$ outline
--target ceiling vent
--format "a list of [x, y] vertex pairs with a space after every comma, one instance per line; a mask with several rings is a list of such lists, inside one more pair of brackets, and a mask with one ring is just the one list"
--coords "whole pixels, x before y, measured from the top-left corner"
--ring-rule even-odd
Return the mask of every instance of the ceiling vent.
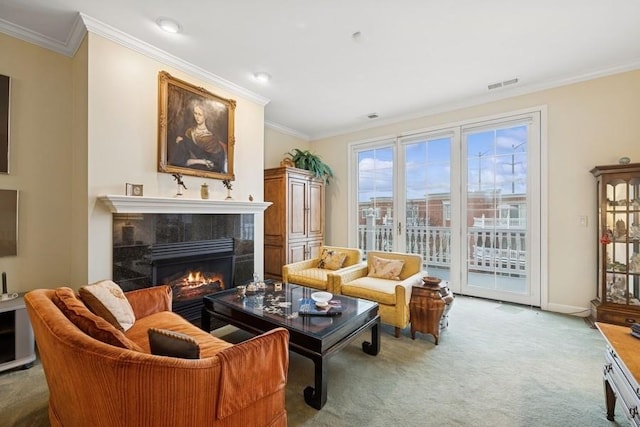
[[488, 89], [491, 90], [500, 88], [505, 86], [512, 85], [518, 83], [519, 79], [517, 77], [511, 79], [500, 82], [493, 83], [488, 85]]

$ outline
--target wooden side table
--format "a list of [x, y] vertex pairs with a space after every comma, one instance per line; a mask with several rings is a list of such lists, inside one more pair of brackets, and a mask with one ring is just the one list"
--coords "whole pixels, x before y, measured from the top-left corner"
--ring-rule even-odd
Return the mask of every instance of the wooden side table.
[[435, 339], [435, 344], [438, 344], [439, 337], [441, 330], [448, 326], [448, 314], [451, 308], [453, 301], [453, 295], [448, 287], [448, 282], [444, 281], [434, 285], [413, 285], [410, 304], [411, 337], [415, 340], [415, 331], [433, 335]]

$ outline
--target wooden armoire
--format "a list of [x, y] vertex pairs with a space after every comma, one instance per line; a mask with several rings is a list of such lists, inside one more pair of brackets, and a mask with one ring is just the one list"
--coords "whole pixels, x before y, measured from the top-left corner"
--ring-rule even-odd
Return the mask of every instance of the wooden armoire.
[[266, 210], [264, 216], [264, 278], [281, 279], [283, 265], [312, 258], [319, 257], [319, 253], [324, 241], [325, 203], [325, 184], [323, 179], [315, 177], [311, 172], [293, 167], [280, 167], [264, 170], [264, 201], [273, 203]]

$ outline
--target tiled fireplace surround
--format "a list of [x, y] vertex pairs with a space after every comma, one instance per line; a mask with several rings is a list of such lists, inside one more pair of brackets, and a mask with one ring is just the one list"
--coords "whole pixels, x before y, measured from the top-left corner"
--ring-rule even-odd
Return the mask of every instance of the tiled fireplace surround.
[[174, 310], [194, 323], [199, 323], [203, 295], [250, 281], [254, 270], [254, 245], [255, 215], [262, 213], [270, 203], [254, 202], [216, 201], [170, 198], [156, 198], [125, 196], [105, 196], [100, 199], [109, 206], [113, 215], [113, 263], [112, 270], [113, 280], [126, 291], [162, 284], [170, 284], [174, 295]]

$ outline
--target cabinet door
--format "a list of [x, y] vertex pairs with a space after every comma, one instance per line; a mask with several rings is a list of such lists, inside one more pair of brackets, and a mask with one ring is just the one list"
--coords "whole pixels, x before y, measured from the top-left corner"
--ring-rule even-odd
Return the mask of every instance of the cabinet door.
[[309, 259], [316, 258], [316, 259], [320, 258], [321, 252], [321, 250], [323, 246], [323, 240], [312, 240], [307, 243], [307, 252], [308, 254], [307, 259]]
[[288, 180], [289, 203], [288, 208], [289, 212], [288, 219], [288, 239], [296, 239], [305, 238], [307, 235], [307, 230], [306, 215], [308, 202], [307, 201], [307, 196], [308, 180], [291, 177]]
[[603, 248], [606, 273], [605, 278], [605, 302], [617, 304], [636, 306], [640, 306], [640, 271], [636, 271], [636, 264], [640, 264], [640, 255], [638, 255], [638, 226], [640, 207], [638, 200], [638, 178], [627, 179], [625, 175], [612, 177], [606, 181], [606, 233], [610, 238]]
[[308, 215], [308, 238], [322, 238], [324, 234], [324, 185], [322, 182], [314, 181], [310, 181], [308, 185], [309, 190]]
[[287, 263], [292, 263], [302, 261], [308, 259], [308, 250], [306, 241], [299, 241], [295, 242], [290, 242], [288, 248], [288, 258]]
[[282, 266], [286, 263], [284, 257], [284, 249], [282, 245], [270, 245], [265, 243], [264, 248], [264, 272], [265, 278], [281, 278], [282, 272]]

